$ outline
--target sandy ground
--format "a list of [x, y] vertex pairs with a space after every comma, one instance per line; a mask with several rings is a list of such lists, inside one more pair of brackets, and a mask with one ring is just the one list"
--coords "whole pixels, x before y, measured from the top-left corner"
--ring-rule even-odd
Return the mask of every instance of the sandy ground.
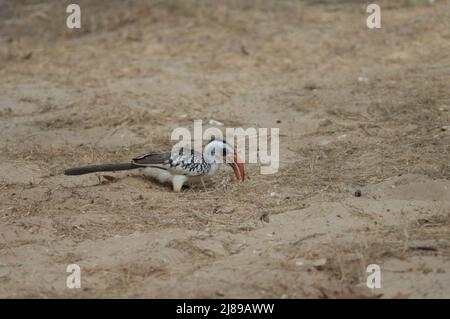
[[[209, 1], [79, 1], [82, 11], [82, 30], [66, 29], [65, 1], [2, 1], [0, 10], [0, 297], [115, 297], [300, 298], [387, 298], [450, 297], [450, 127], [450, 16], [450, 2], [381, 1], [383, 29], [369, 30], [365, 25], [365, 1], [215, 1], [215, 6]], [[218, 176], [209, 182], [207, 190], [193, 186], [176, 195], [168, 187], [147, 181], [136, 171], [113, 174], [116, 178], [108, 181], [99, 174], [71, 177], [61, 175], [65, 167], [103, 162], [126, 161], [138, 154], [171, 147], [170, 134], [175, 127], [192, 127], [194, 119], [221, 121], [225, 127], [279, 127], [281, 163], [278, 174], [260, 175], [258, 164], [246, 164], [248, 180], [243, 183], [234, 182], [231, 170], [224, 168]], [[81, 289], [66, 289], [66, 266], [75, 263], [81, 266]], [[366, 266], [373, 263], [381, 266], [382, 288], [366, 288]]]

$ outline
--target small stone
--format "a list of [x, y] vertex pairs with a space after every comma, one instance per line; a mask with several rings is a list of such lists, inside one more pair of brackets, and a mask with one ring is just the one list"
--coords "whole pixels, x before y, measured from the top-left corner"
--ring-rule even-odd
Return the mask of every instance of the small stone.
[[363, 77], [362, 76], [358, 77], [358, 82], [366, 83], [370, 81], [369, 80], [367, 77]]
[[362, 196], [362, 192], [360, 190], [356, 190], [354, 194], [355, 197], [361, 197]]
[[327, 259], [326, 258], [323, 258], [313, 261], [312, 265], [315, 267], [321, 267], [325, 265], [327, 261]]
[[33, 51], [32, 53], [31, 51], [27, 53], [22, 56], [23, 61], [24, 60], [27, 60], [31, 58], [33, 53]]
[[221, 126], [225, 125], [223, 123], [216, 120], [210, 119], [212, 120], [209, 120], [208, 124], [213, 125]]
[[310, 90], [315, 90], [317, 89], [317, 85], [314, 83], [308, 83], [305, 85], [305, 89]]

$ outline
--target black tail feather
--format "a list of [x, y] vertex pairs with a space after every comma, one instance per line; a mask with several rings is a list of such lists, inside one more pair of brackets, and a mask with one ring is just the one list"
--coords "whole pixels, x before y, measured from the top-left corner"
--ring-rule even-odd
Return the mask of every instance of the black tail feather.
[[92, 165], [80, 167], [66, 169], [64, 172], [65, 175], [81, 175], [90, 173], [101, 172], [120, 171], [125, 170], [129, 170], [133, 169], [142, 168], [141, 166], [136, 165], [132, 163], [119, 163], [115, 164], [108, 164]]

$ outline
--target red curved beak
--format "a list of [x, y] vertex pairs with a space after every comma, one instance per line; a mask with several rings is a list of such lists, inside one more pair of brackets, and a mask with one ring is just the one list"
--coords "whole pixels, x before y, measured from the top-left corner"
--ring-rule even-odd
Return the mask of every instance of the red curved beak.
[[245, 177], [244, 168], [244, 166], [242, 162], [237, 154], [234, 154], [234, 163], [230, 163], [229, 165], [232, 166], [233, 169], [237, 180], [240, 181], [244, 181]]

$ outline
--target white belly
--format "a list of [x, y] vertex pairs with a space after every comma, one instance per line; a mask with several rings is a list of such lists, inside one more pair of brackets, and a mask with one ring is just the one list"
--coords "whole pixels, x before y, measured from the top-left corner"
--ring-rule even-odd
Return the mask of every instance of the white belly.
[[192, 176], [188, 177], [184, 175], [173, 174], [166, 170], [154, 167], [146, 167], [143, 172], [144, 176], [151, 179], [155, 180], [161, 183], [172, 183], [174, 192], [180, 192], [183, 185], [187, 182], [200, 182], [202, 178], [201, 176]]

